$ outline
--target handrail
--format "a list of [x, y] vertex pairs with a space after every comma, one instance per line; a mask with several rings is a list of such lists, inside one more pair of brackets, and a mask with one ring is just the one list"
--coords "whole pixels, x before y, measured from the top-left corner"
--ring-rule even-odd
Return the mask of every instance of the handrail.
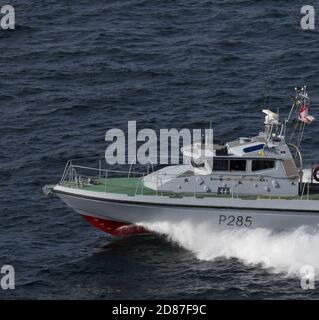
[[133, 162], [133, 160], [132, 160], [129, 168], [128, 177], [129, 178], [131, 173]]
[[[287, 145], [295, 149], [299, 157], [300, 166], [299, 171], [299, 186], [301, 189], [301, 185], [303, 176], [303, 160], [301, 152], [299, 148], [299, 147], [292, 143], [287, 143]], [[301, 191], [299, 188], [299, 192]]]
[[104, 190], [106, 194], [106, 188], [108, 176], [107, 172], [108, 173], [106, 170], [105, 175], [105, 190]]
[[142, 178], [139, 178], [137, 183], [136, 186], [135, 191], [135, 195], [137, 195], [138, 191], [139, 183], [140, 185], [140, 179]]
[[305, 199], [309, 200], [310, 190], [310, 181], [306, 181], [308, 182], [303, 183], [302, 190], [300, 197], [301, 200], [303, 200], [304, 192], [305, 194], [306, 185], [307, 187], [307, 198]]
[[[107, 192], [107, 187], [109, 185], [109, 179], [113, 177], [124, 177], [128, 174], [129, 179], [133, 175], [137, 175], [131, 178], [137, 178], [136, 184], [132, 189], [132, 185], [126, 186], [124, 182], [119, 188], [121, 193], [127, 189], [133, 192], [135, 187], [135, 195], [140, 194], [144, 195], [144, 178], [148, 174], [142, 171], [113, 170], [101, 168], [100, 162], [98, 168], [87, 166], [82, 166], [73, 164], [72, 160], [68, 160], [64, 169], [60, 182], [60, 184], [69, 183], [69, 186], [75, 188], [81, 188], [95, 184], [94, 180], [99, 182], [98, 184], [104, 186], [104, 192]], [[240, 194], [239, 193], [237, 181], [241, 181], [249, 179], [252, 182], [262, 179], [269, 184], [272, 178], [278, 180], [283, 179], [287, 181], [288, 177], [276, 177], [253, 174], [255, 175], [244, 174], [240, 176], [234, 176], [234, 173], [227, 173], [219, 174], [218, 173], [210, 175], [210, 181], [225, 180], [225, 182], [232, 180], [231, 195], [232, 198], [238, 198]], [[181, 174], [171, 173], [152, 172], [151, 174], [153, 178], [153, 183], [156, 182], [156, 191], [154, 188], [154, 193], [158, 196], [170, 193], [164, 191], [164, 183], [171, 177], [185, 177]], [[310, 197], [310, 179], [309, 181], [301, 184], [299, 196], [295, 197], [304, 200], [306, 194], [308, 201]], [[197, 189], [197, 177], [202, 177], [201, 174], [189, 174], [194, 184], [193, 187], [193, 193], [194, 197], [205, 194], [201, 188]], [[171, 191], [172, 195], [177, 193], [180, 191]], [[87, 170], [94, 171], [95, 173], [85, 171]], [[192, 189], [187, 193], [192, 194]], [[115, 172], [115, 176], [111, 174]]]
[[163, 197], [163, 183], [162, 178], [159, 178], [161, 183], [161, 194]]
[[[82, 166], [71, 164], [71, 161], [68, 161], [63, 173], [60, 183], [64, 182], [69, 171], [70, 173], [70, 180], [73, 180], [74, 172], [77, 169], [89, 170], [94, 171], [98, 173], [99, 180], [100, 180], [103, 172], [114, 173], [118, 173], [127, 175], [129, 173], [129, 178], [133, 174], [139, 176], [147, 174], [147, 172], [139, 171], [116, 170], [97, 168], [85, 166]], [[251, 181], [260, 181], [261, 178], [265, 180], [270, 179], [282, 180], [286, 180], [291, 177], [274, 177], [267, 175], [255, 175], [257, 174], [251, 175], [247, 174], [243, 176], [234, 176], [233, 174], [229, 174], [225, 173], [226, 174], [220, 174], [210, 175], [211, 180], [226, 180], [231, 178], [234, 181], [240, 181], [248, 179]], [[164, 173], [153, 172], [156, 173], [156, 179], [164, 177], [180, 177], [176, 174]], [[190, 176], [197, 177], [203, 176], [194, 174]]]
[[[68, 161], [79, 162], [77, 161], [88, 160], [106, 160], [106, 162], [108, 158], [104, 156], [105, 157], [87, 157], [73, 158], [68, 160]], [[182, 156], [170, 156], [170, 159], [177, 159], [182, 160], [185, 158]], [[121, 159], [128, 159], [128, 156], [121, 156], [117, 155], [116, 158]], [[150, 161], [151, 161], [151, 157], [148, 157]], [[134, 159], [133, 161], [130, 162], [134, 162]], [[153, 163], [154, 165], [154, 162]]]
[[60, 183], [63, 183], [67, 174], [67, 172], [69, 168], [70, 162], [72, 160], [68, 160], [65, 167], [64, 171], [61, 178]]
[[[129, 171], [119, 170], [102, 169], [90, 167], [85, 166], [73, 165], [71, 166], [74, 168], [78, 168], [82, 169], [98, 171], [100, 170], [104, 172], [106, 171], [116, 173], [123, 173], [127, 174], [128, 172]], [[129, 173], [138, 174], [143, 174], [143, 172], [132, 171]]]
[[[132, 174], [147, 174], [147, 170], [145, 171], [133, 171], [131, 170], [133, 163], [130, 164], [130, 170], [117, 170], [105, 169], [101, 168], [99, 161], [99, 169], [92, 166], [85, 166], [73, 163], [77, 160], [88, 159], [96, 159], [100, 160], [104, 158], [88, 157], [86, 158], [72, 159], [67, 161], [61, 180], [62, 183], [67, 174], [68, 167], [71, 166], [75, 168], [79, 168], [83, 169], [99, 171], [105, 172], [106, 170], [110, 172], [118, 173], [122, 173], [129, 174], [128, 178]], [[242, 176], [245, 176], [245, 178], [235, 175], [231, 172], [225, 172], [221, 173], [217, 172], [213, 172], [213, 176], [220, 176], [216, 179], [225, 178], [230, 178], [237, 180], [241, 180], [247, 178], [257, 178], [258, 181], [260, 177], [273, 179], [274, 178], [280, 180], [284, 180], [293, 178], [297, 177], [295, 175], [283, 177], [274, 177], [270, 175], [262, 175], [259, 173], [251, 174], [248, 172], [243, 172]], [[150, 161], [148, 164], [148, 171], [150, 171], [149, 165], [153, 166], [152, 167], [152, 171], [154, 172], [154, 164]], [[175, 174], [165, 173], [165, 176], [178, 176]], [[302, 156], [301, 161], [302, 163]], [[301, 157], [301, 152], [300, 155]]]

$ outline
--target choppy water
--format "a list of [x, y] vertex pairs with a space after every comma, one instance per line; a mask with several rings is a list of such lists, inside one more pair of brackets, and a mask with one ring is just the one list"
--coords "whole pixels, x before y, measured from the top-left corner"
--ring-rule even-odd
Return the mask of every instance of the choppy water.
[[[132, 0], [128, 1], [63, 1], [51, 0], [31, 1], [21, 0], [3, 2], [15, 5], [17, 28], [13, 31], [0, 31], [0, 260], [0, 265], [13, 264], [16, 270], [16, 291], [0, 291], [0, 298], [102, 298], [198, 298], [211, 299], [228, 298], [319, 298], [319, 290], [303, 291], [296, 273], [300, 264], [311, 263], [319, 268], [318, 255], [319, 245], [318, 234], [301, 230], [278, 237], [265, 230], [246, 235], [231, 234], [219, 236], [188, 225], [152, 225], [154, 229], [168, 234], [169, 238], [156, 236], [133, 238], [114, 243], [108, 242], [103, 233], [95, 230], [57, 199], [45, 199], [40, 188], [59, 179], [67, 159], [88, 156], [103, 156], [106, 145], [104, 141], [105, 130], [115, 127], [125, 128], [128, 120], [136, 120], [141, 128], [198, 128], [207, 125], [208, 119], [212, 119], [216, 134], [225, 139], [256, 133], [262, 124], [261, 112], [266, 83], [272, 86], [272, 106], [288, 110], [293, 87], [306, 83], [312, 96], [313, 115], [319, 117], [318, 31], [302, 32], [299, 12], [304, 1], [255, 1], [249, 0], [191, 1], [187, 0], [169, 1]], [[308, 164], [319, 159], [318, 143], [319, 125], [313, 125], [308, 130], [304, 151]]]

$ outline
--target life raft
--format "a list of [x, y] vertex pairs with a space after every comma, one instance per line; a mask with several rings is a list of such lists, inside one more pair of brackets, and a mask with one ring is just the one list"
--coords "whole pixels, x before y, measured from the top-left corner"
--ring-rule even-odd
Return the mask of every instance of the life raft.
[[313, 171], [313, 175], [314, 181], [315, 179], [318, 183], [319, 181], [319, 166], [317, 166]]

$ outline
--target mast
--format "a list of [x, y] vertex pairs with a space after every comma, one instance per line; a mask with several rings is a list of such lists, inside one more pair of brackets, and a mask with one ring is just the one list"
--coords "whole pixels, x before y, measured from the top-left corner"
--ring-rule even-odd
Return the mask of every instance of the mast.
[[286, 127], [288, 127], [290, 131], [290, 136], [287, 142], [288, 146], [294, 146], [294, 149], [299, 151], [299, 156], [297, 151], [294, 155], [295, 162], [301, 154], [299, 150], [301, 145], [305, 130], [306, 124], [309, 124], [316, 119], [308, 114], [309, 104], [309, 97], [307, 92], [307, 88], [305, 85], [299, 89], [295, 88], [296, 94], [291, 108], [287, 119], [285, 122]]
[[[295, 125], [290, 129], [292, 130], [290, 134], [289, 142], [293, 143], [299, 148], [301, 144], [304, 135], [305, 127], [307, 123], [311, 123], [314, 119], [313, 117], [309, 116], [308, 117], [309, 97], [307, 91], [307, 87], [303, 86], [299, 91], [296, 87], [295, 90], [296, 94], [286, 122], [288, 124]], [[302, 109], [305, 114], [303, 118], [301, 116]], [[297, 107], [301, 107], [300, 111]]]

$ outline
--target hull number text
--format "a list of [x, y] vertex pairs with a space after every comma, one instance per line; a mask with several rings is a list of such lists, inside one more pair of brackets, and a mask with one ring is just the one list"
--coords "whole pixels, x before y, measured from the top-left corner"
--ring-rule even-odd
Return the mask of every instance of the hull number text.
[[219, 225], [233, 226], [242, 227], [248, 227], [252, 226], [252, 217], [250, 216], [243, 216], [225, 215], [219, 215]]

